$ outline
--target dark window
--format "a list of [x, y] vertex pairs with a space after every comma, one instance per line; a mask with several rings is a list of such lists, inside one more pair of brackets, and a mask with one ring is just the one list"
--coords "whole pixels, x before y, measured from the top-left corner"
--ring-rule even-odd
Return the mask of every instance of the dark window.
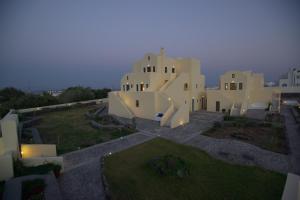
[[147, 72], [151, 72], [151, 67], [149, 65], [147, 68]]
[[235, 78], [235, 74], [232, 74], [232, 78]]
[[230, 90], [236, 90], [237, 88], [237, 84], [235, 83], [230, 83]]
[[167, 71], [167, 67], [165, 67], [165, 73], [167, 73], [168, 69]]
[[184, 89], [185, 91], [188, 90], [188, 83], [185, 83], [184, 85]]
[[172, 69], [172, 73], [175, 73], [175, 68], [173, 67]]
[[151, 71], [155, 72], [156, 71], [155, 66], [153, 66], [153, 70]]
[[143, 70], [145, 74], [146, 71], [146, 68], [144, 66]]
[[128, 76], [126, 77], [127, 79], [128, 81]]
[[150, 61], [150, 56], [148, 56], [148, 61]]
[[126, 90], [128, 91], [130, 87], [129, 88], [129, 84], [126, 85]]
[[198, 88], [198, 84], [196, 84], [196, 88]]
[[138, 84], [137, 83], [136, 86], [136, 91], [139, 91], [138, 87], [139, 88]]
[[242, 90], [243, 88], [243, 83], [239, 83], [239, 90]]
[[146, 84], [146, 88], [148, 88], [148, 86], [150, 85]]
[[133, 84], [131, 84], [131, 88], [133, 88]]
[[144, 84], [140, 84], [140, 91], [144, 91]]
[[136, 107], [139, 107], [139, 100], [136, 100]]
[[228, 90], [228, 83], [225, 83], [225, 90]]
[[0, 127], [0, 137], [2, 137], [2, 133], [1, 126]]
[[125, 91], [125, 85], [123, 85], [123, 91]]
[[216, 101], [216, 111], [219, 112], [220, 110], [220, 101]]

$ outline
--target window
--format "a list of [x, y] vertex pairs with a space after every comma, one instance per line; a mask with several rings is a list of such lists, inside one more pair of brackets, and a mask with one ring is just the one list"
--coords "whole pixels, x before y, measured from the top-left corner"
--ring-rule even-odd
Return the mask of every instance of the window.
[[216, 101], [216, 111], [219, 112], [220, 110], [220, 101]]
[[165, 67], [165, 73], [167, 73], [167, 67]]
[[144, 66], [143, 70], [145, 74], [146, 71], [146, 68]]
[[148, 61], [150, 61], [150, 56], [148, 56]]
[[131, 84], [131, 88], [133, 88], [133, 84]]
[[198, 84], [196, 84], [196, 88], [198, 88]]
[[129, 79], [127, 75], [126, 77], [127, 81]]
[[188, 90], [188, 83], [185, 83], [184, 86], [184, 91]]
[[146, 84], [146, 88], [148, 88], [149, 84]]
[[232, 74], [232, 78], [235, 78], [235, 74]]
[[126, 89], [128, 92], [129, 88], [129, 84], [126, 85]]
[[236, 90], [237, 88], [237, 84], [235, 83], [230, 83], [230, 90]]
[[172, 73], [175, 73], [175, 69], [176, 68], [172, 67]]
[[125, 85], [123, 85], [123, 91], [125, 91]]
[[138, 87], [139, 88], [138, 84], [137, 83], [136, 86], [136, 91], [139, 91]]
[[147, 72], [151, 72], [151, 67], [149, 65], [147, 68]]
[[139, 107], [139, 100], [136, 100], [136, 107]]
[[156, 71], [155, 66], [153, 66], [153, 70], [151, 71], [155, 72]]
[[228, 90], [228, 83], [225, 83], [225, 90]]
[[243, 88], [243, 83], [239, 83], [239, 90], [242, 90]]
[[144, 91], [144, 84], [142, 84], [144, 83], [140, 84], [140, 91]]

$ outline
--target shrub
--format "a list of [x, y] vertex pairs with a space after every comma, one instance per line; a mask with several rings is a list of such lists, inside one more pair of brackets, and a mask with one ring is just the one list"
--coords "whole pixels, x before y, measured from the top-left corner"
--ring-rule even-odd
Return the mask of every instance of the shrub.
[[220, 122], [214, 122], [214, 126], [213, 127], [217, 128], [221, 128], [222, 127], [222, 123]]
[[43, 179], [36, 179], [32, 180], [28, 180], [23, 182], [22, 185], [22, 199], [28, 200], [32, 200], [36, 199], [36, 200], [40, 199], [44, 199], [44, 192], [46, 185]]
[[224, 117], [224, 121], [229, 121], [233, 120], [233, 117], [229, 115], [225, 115]]
[[160, 156], [152, 159], [148, 162], [148, 166], [159, 175], [162, 176], [175, 176], [181, 178], [185, 177], [189, 175], [189, 168], [187, 164], [184, 160], [177, 156], [171, 155], [163, 155], [165, 156]]
[[57, 164], [49, 163], [37, 166], [28, 167], [23, 165], [22, 161], [18, 160], [15, 160], [14, 163], [14, 173], [16, 177], [21, 176], [36, 174], [46, 174], [52, 171], [53, 171], [56, 177], [58, 177], [60, 174], [61, 166]]

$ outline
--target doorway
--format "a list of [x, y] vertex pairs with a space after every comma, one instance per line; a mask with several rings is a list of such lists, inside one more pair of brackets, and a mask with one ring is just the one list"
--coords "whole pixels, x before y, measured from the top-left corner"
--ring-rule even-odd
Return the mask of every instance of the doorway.
[[219, 112], [220, 110], [220, 101], [216, 101], [216, 111]]

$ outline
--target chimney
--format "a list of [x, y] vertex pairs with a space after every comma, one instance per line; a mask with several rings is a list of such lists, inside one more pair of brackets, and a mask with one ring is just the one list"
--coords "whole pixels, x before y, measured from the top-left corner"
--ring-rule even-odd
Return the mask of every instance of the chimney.
[[160, 48], [160, 54], [163, 58], [165, 55], [164, 48]]

